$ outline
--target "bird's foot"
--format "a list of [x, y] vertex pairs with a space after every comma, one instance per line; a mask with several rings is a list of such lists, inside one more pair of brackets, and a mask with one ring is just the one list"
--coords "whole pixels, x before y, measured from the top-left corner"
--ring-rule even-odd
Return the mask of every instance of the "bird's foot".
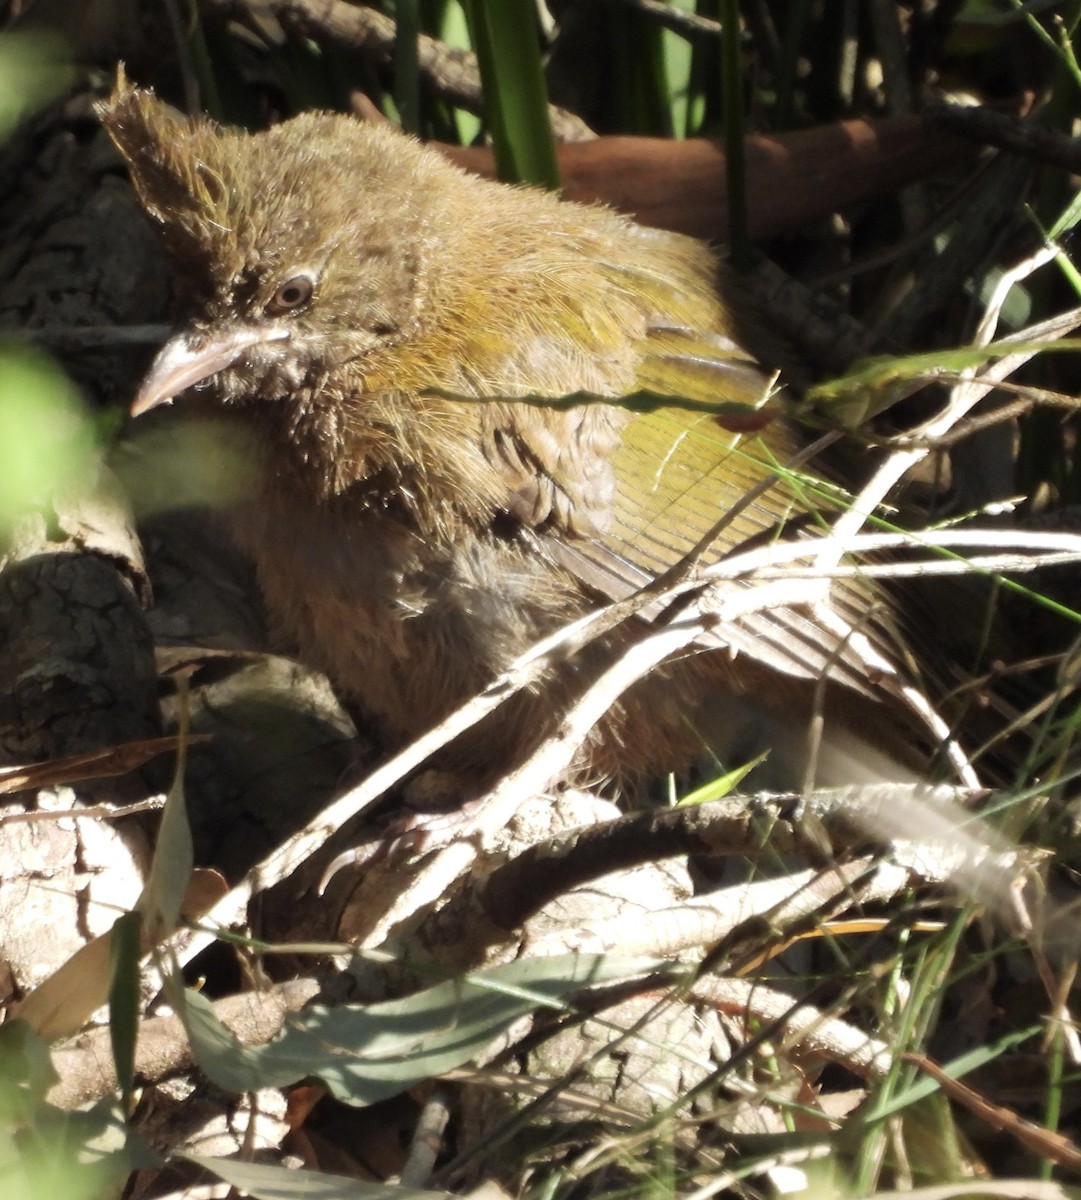
[[489, 808], [488, 797], [484, 795], [463, 801], [462, 793], [470, 790], [460, 777], [452, 773], [432, 770], [421, 774], [407, 786], [404, 800], [414, 810], [395, 817], [381, 832], [338, 856], [330, 863], [320, 882], [320, 894], [324, 891], [335, 874], [346, 867], [361, 868], [377, 863], [415, 858], [482, 835], [486, 824], [482, 818]]

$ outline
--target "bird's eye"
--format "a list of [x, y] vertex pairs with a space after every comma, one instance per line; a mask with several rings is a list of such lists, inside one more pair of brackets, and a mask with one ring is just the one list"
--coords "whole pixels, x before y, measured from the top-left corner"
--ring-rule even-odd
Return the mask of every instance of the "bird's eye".
[[310, 276], [301, 274], [291, 278], [280, 285], [266, 306], [267, 314], [278, 315], [295, 310], [308, 302], [312, 297], [314, 290], [314, 282]]

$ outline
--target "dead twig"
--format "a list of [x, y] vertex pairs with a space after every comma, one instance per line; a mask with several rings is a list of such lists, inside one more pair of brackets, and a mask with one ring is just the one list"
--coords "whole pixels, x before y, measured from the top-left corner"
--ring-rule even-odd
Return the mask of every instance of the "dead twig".
[[924, 106], [923, 113], [926, 119], [944, 131], [1073, 173], [1081, 172], [1081, 146], [1076, 138], [1055, 131], [1030, 120], [1025, 120], [984, 107], [959, 105], [941, 102]]

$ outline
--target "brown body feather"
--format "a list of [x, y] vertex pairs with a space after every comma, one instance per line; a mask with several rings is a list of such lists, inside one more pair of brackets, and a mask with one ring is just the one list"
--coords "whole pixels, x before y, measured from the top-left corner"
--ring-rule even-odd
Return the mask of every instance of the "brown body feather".
[[[178, 118], [149, 95], [122, 86], [101, 112], [148, 212], [160, 224], [181, 284], [187, 325], [159, 357], [136, 408], [143, 410], [194, 383], [256, 433], [263, 458], [260, 490], [231, 516], [237, 537], [254, 557], [270, 611], [303, 654], [371, 712], [395, 740], [416, 736], [474, 693], [534, 641], [610, 597], [622, 595], [679, 560], [726, 510], [794, 453], [800, 442], [784, 418], [767, 419], [758, 436], [733, 434], [712, 417], [665, 408], [638, 414], [604, 402], [546, 408], [529, 400], [580, 393], [616, 399], [640, 390], [751, 407], [768, 397], [770, 378], [740, 345], [717, 287], [717, 263], [707, 247], [689, 238], [645, 229], [606, 209], [565, 204], [550, 195], [474, 179], [402, 134], [340, 116], [307, 114], [257, 136]], [[696, 723], [733, 756], [774, 743], [781, 761], [798, 771], [816, 682], [827, 669], [835, 676], [836, 740], [846, 764], [826, 777], [906, 773], [876, 751], [853, 750], [849, 694], [886, 700], [892, 685], [869, 679], [837, 635], [823, 633], [807, 612], [792, 608], [760, 614], [716, 635], [713, 651], [688, 657], [634, 688], [599, 728], [583, 757], [583, 768], [601, 774], [679, 767], [703, 745]], [[503, 767], [553, 728], [574, 690], [597, 674], [637, 629], [633, 624], [553, 671], [546, 684], [497, 713], [459, 754]], [[781, 481], [762, 493], [719, 535], [714, 559], [754, 538], [783, 535], [786, 520], [807, 514], [806, 495]], [[843, 584], [839, 607], [858, 615], [866, 593]]]

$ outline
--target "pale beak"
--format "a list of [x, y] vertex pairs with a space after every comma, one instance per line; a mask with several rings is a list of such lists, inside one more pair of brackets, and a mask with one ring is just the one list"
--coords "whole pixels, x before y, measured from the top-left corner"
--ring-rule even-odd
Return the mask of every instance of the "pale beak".
[[289, 337], [287, 330], [237, 329], [224, 336], [197, 347], [192, 347], [189, 333], [177, 335], [165, 344], [154, 360], [130, 409], [131, 416], [138, 416], [161, 404], [168, 402], [188, 388], [212, 376], [230, 365], [245, 351], [255, 344]]

